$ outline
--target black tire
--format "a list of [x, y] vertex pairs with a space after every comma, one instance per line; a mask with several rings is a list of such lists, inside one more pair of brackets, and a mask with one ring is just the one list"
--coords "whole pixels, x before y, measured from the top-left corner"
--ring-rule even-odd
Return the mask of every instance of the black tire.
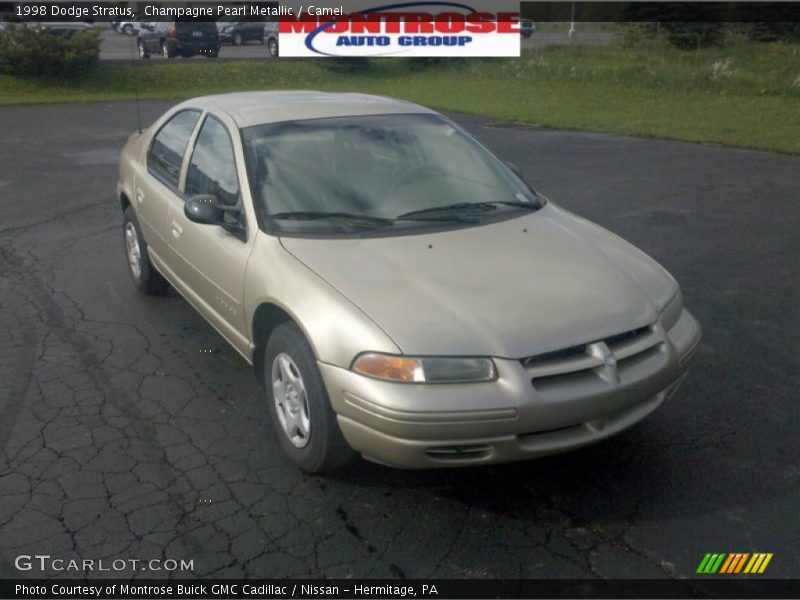
[[204, 55], [208, 58], [217, 58], [219, 55], [219, 50], [217, 49], [213, 49], [215, 50], [210, 50]]
[[[309, 473], [324, 473], [340, 467], [354, 459], [356, 454], [343, 437], [333, 410], [312, 349], [301, 330], [293, 323], [284, 323], [276, 328], [268, 340], [264, 354], [263, 372], [269, 413], [280, 444], [287, 456], [297, 467]], [[306, 446], [300, 448], [293, 444], [280, 422], [274, 396], [273, 381], [273, 364], [279, 355], [288, 355], [298, 370], [305, 390], [306, 406], [310, 423]]]
[[240, 46], [244, 43], [244, 39], [241, 33], [239, 32], [235, 32], [232, 39], [234, 45], [236, 46]]
[[134, 29], [132, 25], [128, 24], [127, 24], [122, 28], [122, 33], [129, 36], [132, 36], [134, 32]]
[[141, 59], [149, 59], [150, 57], [149, 53], [147, 51], [143, 41], [142, 40], [138, 40], [137, 45], [138, 52]]
[[166, 41], [161, 43], [161, 54], [163, 59], [169, 59], [174, 57], [175, 55], [174, 51], [170, 49]]
[[[132, 207], [128, 206], [124, 211], [123, 220], [123, 240], [128, 266], [128, 272], [135, 287], [141, 294], [158, 296], [166, 293], [169, 287], [168, 283], [150, 262], [146, 243], [137, 219]], [[139, 252], [139, 274], [135, 272], [132, 263], [131, 254], [128, 244], [128, 234], [129, 230], [136, 235]]]
[[270, 57], [277, 58], [279, 53], [279, 49], [278, 42], [275, 38], [269, 38], [266, 43], [267, 47], [267, 51]]

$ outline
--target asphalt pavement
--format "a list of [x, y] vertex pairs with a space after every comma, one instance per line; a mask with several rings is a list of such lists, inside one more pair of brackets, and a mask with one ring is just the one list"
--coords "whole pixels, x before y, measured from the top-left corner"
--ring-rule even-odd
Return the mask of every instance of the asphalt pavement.
[[[797, 578], [800, 573], [798, 426], [800, 287], [800, 158], [688, 143], [541, 129], [453, 115], [503, 158], [517, 163], [540, 191], [566, 208], [603, 225], [654, 256], [682, 283], [686, 302], [704, 327], [704, 338], [687, 380], [677, 395], [641, 424], [606, 442], [576, 452], [513, 465], [447, 471], [397, 471], [363, 461], [328, 478], [303, 475], [283, 458], [251, 369], [180, 297], [150, 298], [136, 294], [127, 276], [116, 187], [118, 152], [137, 122], [133, 103], [0, 107], [0, 492], [0, 577], [66, 575], [52, 569], [18, 572], [15, 557], [35, 553], [70, 559], [167, 558], [193, 560], [194, 570], [172, 575], [212, 577], [604, 577], [691, 578], [706, 552], [774, 552], [765, 577]], [[142, 103], [143, 121], [148, 124], [171, 104], [167, 102]], [[163, 577], [167, 572], [135, 571], [121, 576]]]

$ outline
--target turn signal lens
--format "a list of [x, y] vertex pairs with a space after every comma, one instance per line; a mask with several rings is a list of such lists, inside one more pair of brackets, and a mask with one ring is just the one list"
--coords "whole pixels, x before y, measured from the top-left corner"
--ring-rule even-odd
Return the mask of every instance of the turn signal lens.
[[421, 363], [418, 359], [387, 355], [375, 354], [363, 354], [353, 363], [353, 370], [358, 373], [376, 378], [404, 382], [420, 382], [425, 381]]
[[390, 381], [410, 383], [466, 383], [492, 381], [496, 379], [497, 375], [494, 363], [490, 358], [423, 357], [412, 357], [367, 353], [358, 357], [353, 364], [352, 370], [360, 374]]

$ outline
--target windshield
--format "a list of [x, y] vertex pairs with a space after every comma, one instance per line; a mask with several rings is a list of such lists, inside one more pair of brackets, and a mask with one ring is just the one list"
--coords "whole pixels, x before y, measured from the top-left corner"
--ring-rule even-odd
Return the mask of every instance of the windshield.
[[[254, 200], [273, 227], [284, 232], [309, 233], [342, 232], [391, 227], [439, 226], [448, 219], [463, 226], [478, 222], [478, 217], [521, 209], [511, 204], [536, 203], [536, 197], [533, 191], [505, 165], [464, 132], [440, 116], [404, 114], [331, 118], [270, 124], [243, 129], [249, 176]], [[439, 209], [435, 216], [406, 219], [408, 214], [427, 213], [432, 209]], [[471, 215], [469, 220], [456, 218], [466, 211]], [[509, 203], [488, 206], [495, 201]]]

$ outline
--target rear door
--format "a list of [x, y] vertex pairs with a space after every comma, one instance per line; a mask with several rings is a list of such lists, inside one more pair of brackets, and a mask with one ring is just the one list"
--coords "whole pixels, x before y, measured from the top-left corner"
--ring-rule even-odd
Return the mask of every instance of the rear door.
[[163, 124], [153, 138], [147, 151], [145, 168], [139, 170], [134, 181], [134, 196], [135, 210], [151, 253], [156, 255], [156, 263], [161, 267], [161, 261], [168, 260], [169, 248], [167, 237], [171, 234], [168, 220], [170, 207], [180, 199], [179, 185], [186, 149], [201, 115], [200, 110], [188, 109], [175, 113]]

